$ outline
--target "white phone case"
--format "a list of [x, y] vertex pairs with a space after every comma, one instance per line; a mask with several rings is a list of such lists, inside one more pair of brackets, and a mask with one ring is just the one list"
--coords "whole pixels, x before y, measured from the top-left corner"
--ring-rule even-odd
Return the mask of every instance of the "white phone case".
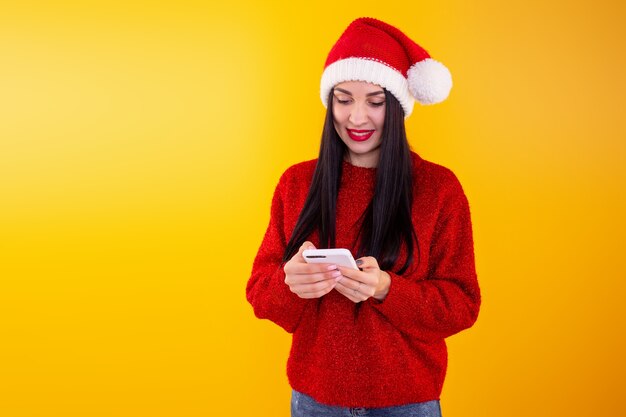
[[348, 249], [307, 249], [303, 251], [304, 260], [308, 263], [320, 263], [333, 264], [351, 268], [356, 270], [358, 268], [354, 259], [351, 253]]

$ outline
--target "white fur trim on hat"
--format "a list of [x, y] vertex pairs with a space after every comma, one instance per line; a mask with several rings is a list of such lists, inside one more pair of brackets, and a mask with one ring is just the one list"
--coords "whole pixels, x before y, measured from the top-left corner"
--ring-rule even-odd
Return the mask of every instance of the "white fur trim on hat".
[[412, 65], [408, 72], [408, 84], [411, 91], [416, 100], [422, 104], [435, 104], [443, 101], [447, 98], [452, 87], [452, 81], [450, 72], [443, 64], [430, 58], [427, 58]]
[[364, 81], [379, 85], [387, 90], [397, 98], [403, 108], [405, 118], [411, 114], [414, 104], [414, 100], [409, 91], [409, 85], [406, 78], [398, 71], [381, 62], [366, 58], [349, 58], [337, 61], [327, 66], [322, 75], [320, 93], [321, 99], [325, 107], [327, 107], [328, 96], [332, 88], [339, 83], [347, 81]]

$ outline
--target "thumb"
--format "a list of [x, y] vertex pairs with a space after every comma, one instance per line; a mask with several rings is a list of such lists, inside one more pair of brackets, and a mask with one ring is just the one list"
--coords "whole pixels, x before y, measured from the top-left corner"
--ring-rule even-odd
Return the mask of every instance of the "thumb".
[[374, 257], [370, 256], [366, 256], [366, 257], [359, 258], [356, 262], [358, 267], [362, 270], [376, 269], [380, 269], [377, 261]]
[[309, 249], [316, 249], [316, 247], [309, 241], [305, 241], [300, 247], [297, 255], [303, 259], [304, 261], [303, 255], [303, 251]]

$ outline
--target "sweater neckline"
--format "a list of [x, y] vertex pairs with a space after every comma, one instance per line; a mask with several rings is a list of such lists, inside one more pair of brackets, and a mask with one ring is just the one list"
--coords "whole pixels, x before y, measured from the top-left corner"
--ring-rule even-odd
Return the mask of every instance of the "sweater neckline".
[[[367, 175], [372, 175], [376, 173], [378, 167], [363, 167], [354, 165], [344, 159], [342, 162], [342, 168], [343, 172], [348, 172], [356, 174]], [[411, 151], [411, 158], [414, 168], [421, 164], [422, 158], [417, 154]]]
[[344, 160], [342, 164], [341, 184], [344, 186], [350, 185], [352, 187], [357, 184], [364, 189], [368, 189], [373, 186], [375, 182], [377, 169], [375, 168], [355, 166]]
[[365, 173], [375, 173], [377, 168], [375, 167], [368, 167], [356, 166], [345, 160], [343, 160], [342, 165], [342, 167], [344, 171], [348, 170], [356, 172]]

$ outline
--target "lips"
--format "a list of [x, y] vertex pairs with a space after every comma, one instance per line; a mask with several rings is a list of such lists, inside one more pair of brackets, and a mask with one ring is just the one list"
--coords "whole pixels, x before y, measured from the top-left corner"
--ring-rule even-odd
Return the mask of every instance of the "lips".
[[365, 141], [370, 138], [375, 131], [376, 130], [366, 130], [350, 129], [346, 129], [349, 136], [352, 140], [360, 142]]

